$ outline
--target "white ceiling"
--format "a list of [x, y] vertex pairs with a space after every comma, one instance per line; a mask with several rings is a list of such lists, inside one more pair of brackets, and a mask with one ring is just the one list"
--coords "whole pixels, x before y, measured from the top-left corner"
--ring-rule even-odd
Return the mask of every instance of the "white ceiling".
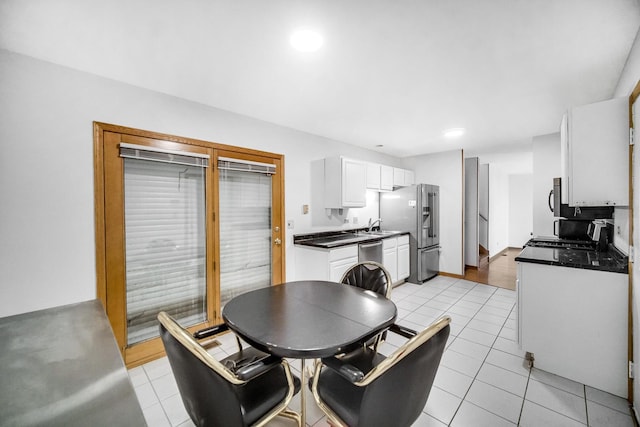
[[[611, 98], [640, 23], [640, 9], [637, 0], [320, 0], [316, 1], [252, 0], [0, 0], [0, 47], [106, 77], [400, 157], [462, 148], [473, 153], [528, 145], [532, 136], [556, 132], [565, 108]], [[300, 26], [314, 27], [324, 35], [324, 45], [319, 52], [301, 54], [287, 44], [291, 31]], [[444, 140], [442, 130], [452, 127], [466, 127], [467, 135], [455, 141]]]

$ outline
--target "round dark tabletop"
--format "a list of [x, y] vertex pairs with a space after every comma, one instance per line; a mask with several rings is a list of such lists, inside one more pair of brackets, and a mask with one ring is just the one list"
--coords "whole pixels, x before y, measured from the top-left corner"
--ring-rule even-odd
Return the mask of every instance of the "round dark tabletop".
[[301, 359], [327, 357], [347, 351], [387, 328], [395, 321], [397, 310], [393, 302], [380, 295], [354, 287], [333, 282], [319, 281], [295, 281], [253, 291], [235, 297], [223, 307], [222, 317], [232, 330], [254, 347], [274, 355]]

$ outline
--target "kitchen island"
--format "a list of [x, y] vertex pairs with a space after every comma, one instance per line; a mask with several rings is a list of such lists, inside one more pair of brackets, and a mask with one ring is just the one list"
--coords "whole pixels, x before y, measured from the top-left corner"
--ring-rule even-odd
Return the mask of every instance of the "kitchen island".
[[100, 301], [94, 300], [81, 303], [58, 307], [2, 318], [0, 322], [0, 425], [16, 426], [147, 426], [106, 315]]
[[564, 248], [532, 247], [526, 246], [516, 260], [518, 264], [517, 297], [518, 301], [518, 341], [520, 348], [530, 354], [536, 367], [627, 399], [628, 359], [627, 355], [628, 323], [628, 289], [627, 258], [613, 247], [606, 251]]

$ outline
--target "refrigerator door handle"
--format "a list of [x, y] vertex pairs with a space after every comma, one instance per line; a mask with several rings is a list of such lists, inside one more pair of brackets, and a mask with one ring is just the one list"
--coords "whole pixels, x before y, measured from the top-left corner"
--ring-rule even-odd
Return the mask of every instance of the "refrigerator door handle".
[[[437, 203], [439, 203], [439, 198], [437, 197], [437, 193], [434, 192], [433, 195], [433, 208], [434, 212], [439, 212], [439, 206], [436, 206]], [[432, 224], [432, 229], [434, 230], [433, 235], [434, 239], [435, 238], [437, 237], [437, 233], [435, 230], [437, 229], [437, 225], [439, 224]]]

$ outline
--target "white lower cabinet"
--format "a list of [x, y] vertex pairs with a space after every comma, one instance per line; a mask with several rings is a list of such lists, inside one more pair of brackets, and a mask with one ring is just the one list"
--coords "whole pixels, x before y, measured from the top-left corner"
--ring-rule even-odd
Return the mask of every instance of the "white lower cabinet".
[[392, 283], [396, 283], [398, 279], [397, 258], [397, 238], [387, 238], [383, 240], [383, 259], [382, 263], [383, 265], [389, 273], [392, 279]]
[[410, 258], [409, 239], [409, 235], [405, 235], [397, 237], [397, 281], [404, 280], [409, 277], [410, 273]]
[[[317, 248], [309, 246], [295, 245], [296, 254], [295, 259], [296, 272], [296, 280], [326, 280], [339, 282], [346, 270], [358, 263], [358, 244], [331, 249]], [[410, 276], [409, 235], [402, 235], [398, 237], [391, 237], [383, 239], [383, 255], [382, 264], [389, 271], [394, 285]]]
[[326, 280], [339, 282], [345, 271], [352, 266], [358, 263], [358, 245], [350, 245], [332, 249], [326, 249], [303, 246], [296, 246], [296, 280]]
[[519, 262], [517, 287], [518, 325], [517, 337], [522, 350], [533, 354], [535, 367], [621, 397], [627, 398], [628, 362], [627, 350], [628, 319], [627, 315], [628, 299], [628, 274]]
[[387, 238], [383, 240], [383, 264], [390, 274], [394, 284], [402, 281], [409, 277], [410, 273], [409, 235], [403, 235], [396, 238]]

